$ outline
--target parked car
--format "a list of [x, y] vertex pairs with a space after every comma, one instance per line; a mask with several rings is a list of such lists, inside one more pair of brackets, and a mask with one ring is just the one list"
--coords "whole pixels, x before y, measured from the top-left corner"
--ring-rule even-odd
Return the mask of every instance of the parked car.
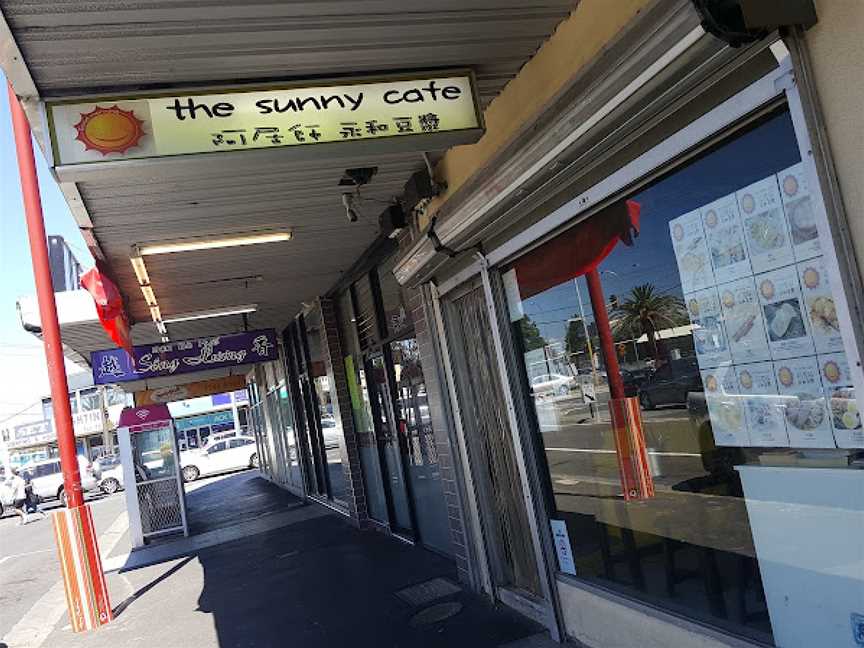
[[695, 391], [704, 391], [698, 365], [696, 358], [687, 358], [666, 363], [660, 367], [638, 387], [638, 395], [642, 409], [651, 410], [664, 405], [686, 405], [688, 401], [688, 393]]
[[[62, 471], [59, 458], [54, 458], [29, 463], [21, 468], [21, 477], [31, 480], [34, 495], [41, 500], [58, 498], [65, 507], [67, 503], [64, 487]], [[98, 489], [99, 476], [98, 469], [89, 462], [86, 457], [79, 455], [78, 460], [82, 489], [85, 493]], [[0, 516], [12, 505], [11, 494], [5, 484], [0, 491]]]
[[534, 395], [568, 395], [577, 385], [577, 380], [574, 376], [570, 376], [555, 373], [549, 374], [538, 375], [531, 380], [531, 388]]
[[106, 494], [112, 494], [124, 488], [123, 469], [122, 464], [118, 463], [115, 466], [103, 471], [99, 484], [99, 488]]
[[647, 366], [643, 368], [633, 369], [621, 369], [621, 374], [624, 387], [625, 396], [632, 397], [637, 396], [640, 386], [649, 380], [654, 370]]
[[120, 458], [118, 454], [103, 455], [94, 460], [94, 465], [99, 471], [103, 473], [115, 467], [120, 465]]
[[180, 459], [183, 478], [187, 482], [193, 481], [204, 475], [209, 475], [247, 468], [254, 468], [258, 466], [258, 456], [254, 437], [248, 436], [238, 436], [228, 439], [219, 440], [213, 443], [209, 443], [202, 449], [181, 452]]

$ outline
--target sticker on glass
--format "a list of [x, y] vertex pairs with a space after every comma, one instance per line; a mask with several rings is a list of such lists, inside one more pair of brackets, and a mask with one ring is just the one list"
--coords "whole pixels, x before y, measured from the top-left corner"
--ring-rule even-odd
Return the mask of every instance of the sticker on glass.
[[738, 388], [743, 403], [750, 441], [753, 446], [764, 447], [789, 447], [789, 440], [787, 431], [784, 399], [779, 396], [772, 362], [746, 364], [735, 368], [737, 376]]
[[744, 363], [771, 360], [771, 353], [768, 345], [762, 311], [757, 299], [755, 283], [751, 276], [718, 287], [725, 328], [732, 358], [735, 363]]
[[776, 360], [814, 354], [814, 347], [795, 265], [772, 271], [755, 277], [760, 306], [763, 312], [772, 358]]
[[836, 448], [820, 375], [820, 368], [816, 356], [784, 360], [773, 363], [779, 395], [784, 396], [785, 414], [790, 445], [797, 448]]
[[787, 231], [786, 220], [775, 175], [747, 187], [736, 194], [753, 273], [760, 273], [793, 263], [795, 259]]
[[731, 356], [722, 321], [722, 315], [718, 295], [716, 289], [712, 288], [706, 290], [693, 293], [684, 297], [689, 317], [693, 327], [692, 332], [697, 358], [700, 368], [708, 368], [731, 363]]
[[782, 200], [791, 236], [792, 245], [795, 257], [799, 261], [818, 256], [822, 253], [817, 225], [811, 197], [804, 172], [803, 164], [799, 163], [777, 174], [781, 191]]
[[706, 206], [701, 210], [705, 235], [716, 280], [718, 284], [738, 279], [753, 274], [748, 256], [735, 195], [731, 194]]
[[730, 367], [720, 367], [701, 372], [706, 402], [713, 435], [717, 446], [747, 446], [752, 445], [748, 436], [742, 398], [738, 393], [737, 378], [734, 369]]
[[843, 351], [843, 342], [840, 330], [835, 300], [829, 282], [828, 273], [821, 256], [797, 265], [801, 289], [804, 301], [804, 309], [808, 318], [815, 348], [817, 353], [825, 353]]
[[672, 242], [675, 253], [681, 280], [682, 292], [691, 292], [709, 287], [715, 284], [701, 217], [698, 211], [693, 211], [670, 221], [669, 225]]

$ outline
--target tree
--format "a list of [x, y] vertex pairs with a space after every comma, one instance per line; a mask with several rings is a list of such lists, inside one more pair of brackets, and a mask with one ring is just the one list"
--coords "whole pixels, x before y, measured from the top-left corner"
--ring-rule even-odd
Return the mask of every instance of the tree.
[[657, 337], [657, 332], [663, 329], [683, 325], [689, 321], [683, 300], [676, 296], [659, 294], [652, 284], [644, 284], [635, 287], [612, 313], [615, 318], [613, 333], [620, 336], [637, 337], [643, 334], [647, 336], [655, 360], [660, 360]]
[[520, 328], [525, 352], [543, 348], [547, 345], [546, 341], [542, 336], [537, 325], [532, 321], [530, 317], [526, 315], [520, 322]]

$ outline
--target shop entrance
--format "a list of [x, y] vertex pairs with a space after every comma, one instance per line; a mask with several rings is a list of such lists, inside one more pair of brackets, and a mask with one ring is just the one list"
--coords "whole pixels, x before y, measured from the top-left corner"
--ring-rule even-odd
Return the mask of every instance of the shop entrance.
[[457, 394], [470, 465], [476, 489], [481, 526], [492, 579], [498, 597], [507, 602], [514, 601], [513, 594], [520, 598], [520, 609], [542, 606], [542, 589], [525, 502], [524, 490], [519, 475], [502, 387], [495, 364], [496, 354], [490, 330], [485, 296], [482, 285], [475, 285], [446, 303], [446, 327], [451, 350]]

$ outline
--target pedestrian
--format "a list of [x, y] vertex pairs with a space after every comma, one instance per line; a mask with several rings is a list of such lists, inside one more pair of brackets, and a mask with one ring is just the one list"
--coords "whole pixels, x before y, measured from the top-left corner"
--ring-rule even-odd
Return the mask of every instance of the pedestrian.
[[18, 525], [23, 525], [28, 523], [28, 517], [26, 509], [27, 503], [26, 484], [24, 480], [20, 475], [18, 468], [13, 467], [11, 477], [7, 480], [7, 484], [12, 492], [13, 508], [20, 518]]
[[25, 511], [28, 515], [38, 513], [45, 519], [48, 515], [43, 511], [39, 505], [39, 498], [33, 491], [33, 487], [31, 475], [28, 471], [24, 476], [25, 486]]

